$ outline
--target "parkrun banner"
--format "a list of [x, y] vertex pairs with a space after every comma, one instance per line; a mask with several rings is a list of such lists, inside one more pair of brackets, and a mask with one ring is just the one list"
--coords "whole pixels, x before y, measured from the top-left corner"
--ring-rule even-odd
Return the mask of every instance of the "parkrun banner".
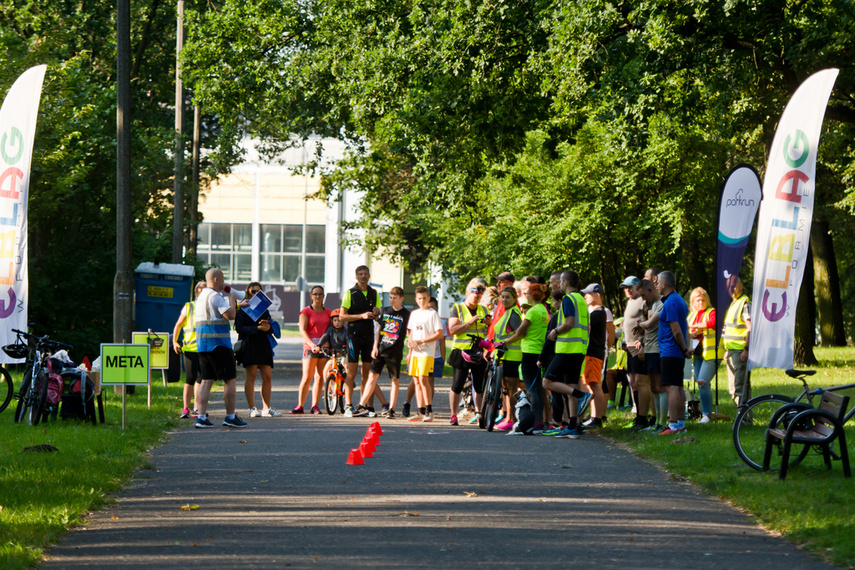
[[820, 132], [825, 109], [838, 73], [838, 69], [827, 69], [810, 76], [796, 91], [782, 114], [772, 145], [765, 178], [759, 219], [750, 332], [749, 370], [759, 367], [787, 369], [794, 365], [794, 335], [797, 303], [808, 251], [815, 191], [816, 158]]
[[[10, 329], [26, 330], [28, 309], [27, 226], [27, 213], [30, 167], [40, 97], [46, 66], [42, 65], [31, 68], [22, 74], [11, 87], [0, 109], [0, 346], [13, 343], [16, 336]], [[20, 362], [0, 351], [0, 362]]]
[[724, 183], [719, 209], [718, 235], [716, 265], [716, 314], [716, 341], [721, 338], [726, 311], [731, 302], [731, 291], [736, 279], [739, 275], [750, 236], [762, 197], [760, 177], [751, 166], [741, 165], [733, 169]]

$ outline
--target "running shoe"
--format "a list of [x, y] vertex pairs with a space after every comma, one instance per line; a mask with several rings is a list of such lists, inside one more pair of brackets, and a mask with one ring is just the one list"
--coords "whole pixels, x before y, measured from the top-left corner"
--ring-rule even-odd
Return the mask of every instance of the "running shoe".
[[416, 422], [421, 421], [422, 418], [420, 417], [419, 413], [415, 413], [408, 418], [408, 421], [412, 422]]
[[563, 427], [556, 435], [556, 437], [563, 438], [576, 439], [580, 439], [581, 431], [576, 428], [570, 430], [569, 427]]
[[510, 431], [513, 427], [514, 423], [508, 419], [502, 422], [498, 423], [494, 426], [494, 429], [500, 431]]
[[314, 415], [321, 415], [321, 412], [318, 406], [313, 406], [311, 409], [311, 414]]
[[402, 416], [405, 417], [409, 417], [410, 415], [410, 406], [411, 408], [410, 402], [405, 402], [403, 405], [402, 412]]
[[352, 405], [347, 405], [344, 412], [343, 416], [347, 418], [351, 418], [353, 417], [354, 413]]
[[206, 417], [205, 419], [197, 418], [196, 422], [195, 423], [195, 428], [199, 429], [212, 428], [214, 427], [213, 423], [209, 421]]
[[396, 417], [396, 413], [395, 413], [394, 409], [389, 409], [385, 417], [388, 419], [395, 419]]
[[291, 410], [291, 414], [304, 414], [304, 410], [303, 406], [297, 406]]
[[544, 429], [541, 434], [541, 435], [548, 436], [553, 436], [558, 435], [558, 434], [561, 430], [561, 428], [557, 427], [552, 427], [548, 429]]
[[471, 424], [477, 424], [479, 421], [479, 414], [476, 413], [469, 421], [468, 423]]
[[427, 413], [422, 419], [421, 421], [424, 422], [431, 422], [433, 421], [433, 417], [431, 413]]
[[199, 413], [197, 409], [193, 408], [195, 409], [191, 410], [191, 417], [198, 417]]
[[673, 429], [675, 428], [668, 428], [663, 430], [658, 433], [657, 435], [672, 435], [674, 434], [686, 432], [686, 428], [679, 428]]
[[191, 417], [190, 415], [190, 411], [188, 408], [184, 408], [182, 411], [180, 418], [181, 419], [187, 419]]
[[281, 412], [278, 411], [272, 408], [263, 411], [261, 415], [263, 417], [278, 417], [282, 415]]
[[[261, 417], [261, 412], [256, 408], [258, 407], [252, 407], [249, 411], [249, 417], [253, 418], [260, 417]], [[292, 411], [292, 413], [297, 413], [299, 412]], [[302, 413], [302, 410], [301, 412], [298, 413]]]
[[503, 421], [504, 419], [504, 414], [500, 412], [496, 418], [495, 419], [494, 423], [497, 425]]
[[389, 410], [389, 404], [386, 404], [382, 406], [381, 414], [381, 417], [387, 417]]
[[699, 419], [697, 423], [701, 424], [710, 423], [711, 419], [709, 415], [702, 415], [700, 419]]
[[601, 419], [597, 418], [590, 418], [582, 424], [585, 429], [592, 429], [601, 428], [603, 425]]
[[369, 409], [364, 406], [360, 404], [356, 408], [353, 413], [353, 417], [364, 417], [369, 415]]
[[377, 414], [374, 408], [368, 408], [368, 410], [367, 417], [372, 418], [378, 417], [377, 416]]
[[234, 428], [243, 428], [247, 426], [246, 422], [242, 420], [236, 415], [231, 419], [227, 418], [224, 419], [223, 424], [224, 426]]
[[616, 409], [616, 405], [614, 401], [610, 400], [607, 403], [607, 410], [612, 410]]
[[591, 394], [586, 392], [582, 397], [578, 399], [578, 408], [579, 412], [580, 412], [585, 409], [587, 405], [591, 398]]
[[457, 415], [452, 415], [450, 419], [450, 425], [454, 426], [458, 426], [459, 424]]

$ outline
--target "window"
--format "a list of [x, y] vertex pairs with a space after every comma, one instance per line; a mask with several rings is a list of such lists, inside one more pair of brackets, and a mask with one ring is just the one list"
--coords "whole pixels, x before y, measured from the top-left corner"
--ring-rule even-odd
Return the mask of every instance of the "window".
[[[259, 228], [259, 280], [266, 284], [292, 284], [302, 275], [309, 284], [323, 284], [325, 276], [325, 254], [326, 228], [322, 225], [306, 225], [305, 251], [306, 267], [302, 268], [304, 242], [302, 225], [261, 224]], [[198, 255], [203, 262], [216, 265], [222, 269], [226, 280], [245, 282], [251, 281], [252, 224], [202, 223], [199, 227]]]

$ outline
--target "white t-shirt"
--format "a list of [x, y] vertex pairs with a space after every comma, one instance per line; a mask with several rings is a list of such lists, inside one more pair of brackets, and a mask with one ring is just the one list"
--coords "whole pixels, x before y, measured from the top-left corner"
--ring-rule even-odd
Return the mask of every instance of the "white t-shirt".
[[[408, 323], [408, 331], [410, 339], [418, 342], [435, 334], [436, 331], [441, 330], [442, 324], [438, 313], [434, 310], [429, 308], [428, 310], [418, 309], [411, 312]], [[415, 357], [434, 357], [437, 346], [437, 340], [425, 343], [421, 343], [414, 348], [410, 349], [410, 354]]]

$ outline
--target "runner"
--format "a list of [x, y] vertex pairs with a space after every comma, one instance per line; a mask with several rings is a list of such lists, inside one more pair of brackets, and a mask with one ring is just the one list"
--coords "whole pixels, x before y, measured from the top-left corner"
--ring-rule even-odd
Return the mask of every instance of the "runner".
[[[491, 319], [485, 307], [478, 303], [486, 288], [486, 280], [479, 278], [472, 278], [466, 286], [466, 296], [463, 302], [455, 304], [451, 311], [448, 324], [448, 331], [453, 337], [452, 352], [447, 359], [453, 370], [452, 384], [449, 397], [452, 416], [455, 420], [462, 390], [471, 369], [473, 377], [473, 398], [476, 409], [480, 409], [486, 366], [486, 360], [474, 363], [467, 362], [461, 353], [472, 346], [471, 334], [477, 339], [485, 339]], [[469, 423], [477, 423], [478, 415], [476, 414]]]

